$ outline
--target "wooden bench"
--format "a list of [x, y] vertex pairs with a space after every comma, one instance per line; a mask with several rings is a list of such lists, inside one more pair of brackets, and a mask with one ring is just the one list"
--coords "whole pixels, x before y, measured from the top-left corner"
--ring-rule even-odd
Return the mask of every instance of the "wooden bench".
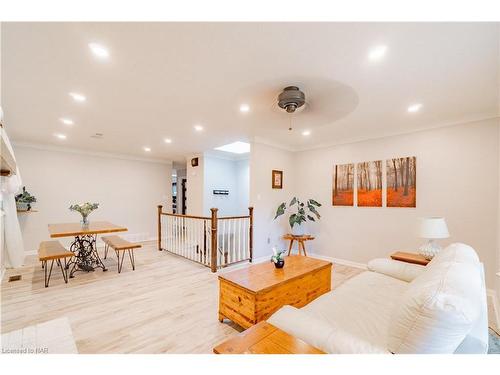
[[[125, 255], [124, 252], [127, 251], [130, 259], [133, 271], [135, 269], [135, 265], [134, 250], [143, 246], [137, 243], [133, 243], [126, 240], [118, 236], [114, 235], [115, 236], [106, 236], [100, 237], [105, 244], [105, 252], [104, 259], [106, 259], [108, 251], [110, 247], [115, 250], [118, 260], [118, 273], [122, 273], [121, 272], [123, 261]], [[120, 251], [121, 253], [121, 262], [120, 259]]]
[[[68, 283], [68, 269], [67, 258], [71, 258], [74, 254], [70, 251], [65, 248], [59, 241], [45, 241], [41, 242], [38, 250], [38, 255], [39, 259], [42, 263], [42, 267], [44, 270], [45, 287], [48, 288], [53, 266], [55, 260], [60, 268], [62, 272], [65, 283]], [[48, 267], [47, 264], [48, 261], [51, 261], [50, 269], [48, 273], [47, 272]], [[62, 260], [65, 262], [63, 267]]]

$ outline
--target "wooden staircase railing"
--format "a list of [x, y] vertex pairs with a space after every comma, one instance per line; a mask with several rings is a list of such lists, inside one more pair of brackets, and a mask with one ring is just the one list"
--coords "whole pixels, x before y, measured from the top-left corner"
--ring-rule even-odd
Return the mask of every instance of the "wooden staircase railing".
[[245, 261], [252, 261], [253, 257], [253, 207], [249, 207], [249, 214], [242, 216], [218, 217], [218, 208], [212, 208], [210, 217], [164, 213], [160, 204], [158, 210], [158, 250], [165, 250], [209, 267], [213, 273], [219, 268]]

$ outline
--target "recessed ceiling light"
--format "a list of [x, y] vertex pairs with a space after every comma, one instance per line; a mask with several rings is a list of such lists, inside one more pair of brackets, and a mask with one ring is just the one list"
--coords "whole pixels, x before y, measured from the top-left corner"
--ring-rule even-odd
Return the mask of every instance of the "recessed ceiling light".
[[304, 130], [302, 133], [303, 136], [309, 136], [311, 133], [311, 131], [309, 130]]
[[63, 124], [68, 125], [73, 125], [74, 123], [74, 121], [70, 119], [66, 118], [61, 118], [60, 120]]
[[388, 48], [384, 45], [380, 45], [375, 47], [370, 50], [368, 57], [370, 61], [377, 61], [381, 59], [385, 56], [387, 49]]
[[422, 108], [422, 104], [420, 103], [416, 103], [411, 105], [407, 108], [407, 110], [408, 112], [413, 113], [417, 112]]
[[250, 152], [250, 144], [245, 142], [238, 141], [215, 148], [215, 150], [223, 151], [232, 153], [241, 154]]
[[244, 113], [249, 112], [250, 108], [251, 107], [247, 104], [241, 104], [240, 107], [240, 111]]
[[83, 95], [78, 93], [72, 92], [68, 94], [74, 99], [72, 100], [74, 100], [78, 102], [82, 102], [86, 101], [86, 97]]
[[149, 147], [145, 147], [143, 148], [145, 152], [151, 152], [151, 148]]
[[89, 43], [88, 45], [93, 54], [97, 57], [103, 59], [107, 59], [109, 56], [109, 51], [103, 46], [99, 44], [95, 43]]
[[164, 138], [164, 142], [169, 144], [173, 142], [172, 141], [170, 138], [166, 138], [165, 140]]
[[58, 133], [56, 133], [53, 135], [59, 139], [63, 140], [67, 138], [68, 137], [64, 134]]
[[203, 131], [204, 127], [203, 129], [203, 126], [199, 125], [195, 125], [194, 128], [195, 130], [201, 132], [199, 131]]

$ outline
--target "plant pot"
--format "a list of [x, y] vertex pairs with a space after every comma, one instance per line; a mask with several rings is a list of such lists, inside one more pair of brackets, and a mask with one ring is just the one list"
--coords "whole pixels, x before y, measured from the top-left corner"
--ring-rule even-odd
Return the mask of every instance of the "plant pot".
[[31, 207], [29, 203], [23, 202], [16, 202], [16, 209], [19, 211], [28, 211]]
[[292, 234], [295, 236], [301, 236], [305, 234], [305, 229], [306, 231], [305, 225], [294, 225], [292, 228]]
[[283, 268], [285, 263], [283, 259], [281, 260], [280, 260], [277, 262], [273, 262], [275, 267], [276, 268], [278, 269]]

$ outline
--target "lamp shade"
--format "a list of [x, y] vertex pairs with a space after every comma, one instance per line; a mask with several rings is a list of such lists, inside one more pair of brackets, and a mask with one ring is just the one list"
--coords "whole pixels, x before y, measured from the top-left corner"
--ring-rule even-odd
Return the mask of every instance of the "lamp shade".
[[447, 226], [444, 217], [429, 217], [427, 218], [422, 218], [420, 223], [419, 234], [421, 238], [431, 239], [448, 238], [449, 234]]

